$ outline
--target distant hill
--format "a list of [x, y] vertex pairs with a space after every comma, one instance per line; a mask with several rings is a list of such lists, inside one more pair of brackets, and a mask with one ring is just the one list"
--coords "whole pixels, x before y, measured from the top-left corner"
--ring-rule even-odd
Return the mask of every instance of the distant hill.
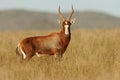
[[114, 27], [120, 27], [120, 18], [106, 14], [102, 13], [94, 12], [79, 12], [81, 13], [76, 13], [75, 16], [78, 20], [76, 21], [78, 21], [76, 25], [78, 26], [79, 24], [79, 27], [96, 28], [100, 28], [107, 27], [107, 28]]
[[[0, 30], [5, 30], [22, 29], [44, 29], [51, 28], [49, 29], [54, 28], [58, 28], [61, 26], [57, 23], [57, 19], [59, 19], [59, 16], [57, 14], [47, 13], [39, 12], [35, 12], [23, 10], [9, 10], [5, 11], [0, 11]], [[77, 27], [94, 28], [109, 27], [120, 27], [120, 18], [119, 18], [112, 16], [111, 16], [107, 14], [95, 12], [76, 12], [73, 17], [74, 18], [76, 18], [76, 23], [74, 25], [75, 29]]]

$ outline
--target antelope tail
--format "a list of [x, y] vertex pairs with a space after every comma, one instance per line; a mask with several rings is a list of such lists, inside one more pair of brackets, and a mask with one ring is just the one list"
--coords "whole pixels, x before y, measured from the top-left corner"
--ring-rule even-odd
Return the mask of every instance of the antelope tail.
[[20, 45], [19, 43], [16, 49], [16, 55], [21, 55], [20, 49]]
[[20, 55], [18, 46], [16, 49], [16, 55]]

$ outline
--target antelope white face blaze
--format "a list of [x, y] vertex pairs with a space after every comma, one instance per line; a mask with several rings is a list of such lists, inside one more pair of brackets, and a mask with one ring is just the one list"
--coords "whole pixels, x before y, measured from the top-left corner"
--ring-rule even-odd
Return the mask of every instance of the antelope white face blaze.
[[65, 34], [68, 35], [69, 34], [68, 27], [69, 29], [69, 25], [64, 25], [65, 29]]
[[68, 24], [66, 20], [65, 24], [67, 25]]

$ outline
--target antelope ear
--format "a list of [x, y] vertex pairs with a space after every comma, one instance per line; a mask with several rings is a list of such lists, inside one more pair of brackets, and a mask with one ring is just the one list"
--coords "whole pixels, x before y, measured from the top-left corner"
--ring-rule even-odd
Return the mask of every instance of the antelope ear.
[[70, 21], [73, 25], [75, 23], [76, 19], [75, 18]]
[[60, 25], [61, 23], [61, 22], [58, 18], [57, 21]]

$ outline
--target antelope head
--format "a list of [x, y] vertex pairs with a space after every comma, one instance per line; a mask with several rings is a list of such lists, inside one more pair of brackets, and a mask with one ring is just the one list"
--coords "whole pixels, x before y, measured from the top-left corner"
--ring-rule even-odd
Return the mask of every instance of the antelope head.
[[[73, 5], [72, 7], [72, 11], [68, 16], [66, 20], [65, 18], [61, 12], [60, 10], [60, 6], [59, 5], [58, 12], [61, 19], [61, 21], [58, 21], [62, 26], [64, 29], [70, 29], [71, 24], [72, 24], [73, 22], [74, 24], [76, 19], [72, 19], [71, 21], [71, 18], [74, 12]], [[68, 32], [64, 33], [67, 34], [67, 33]]]

